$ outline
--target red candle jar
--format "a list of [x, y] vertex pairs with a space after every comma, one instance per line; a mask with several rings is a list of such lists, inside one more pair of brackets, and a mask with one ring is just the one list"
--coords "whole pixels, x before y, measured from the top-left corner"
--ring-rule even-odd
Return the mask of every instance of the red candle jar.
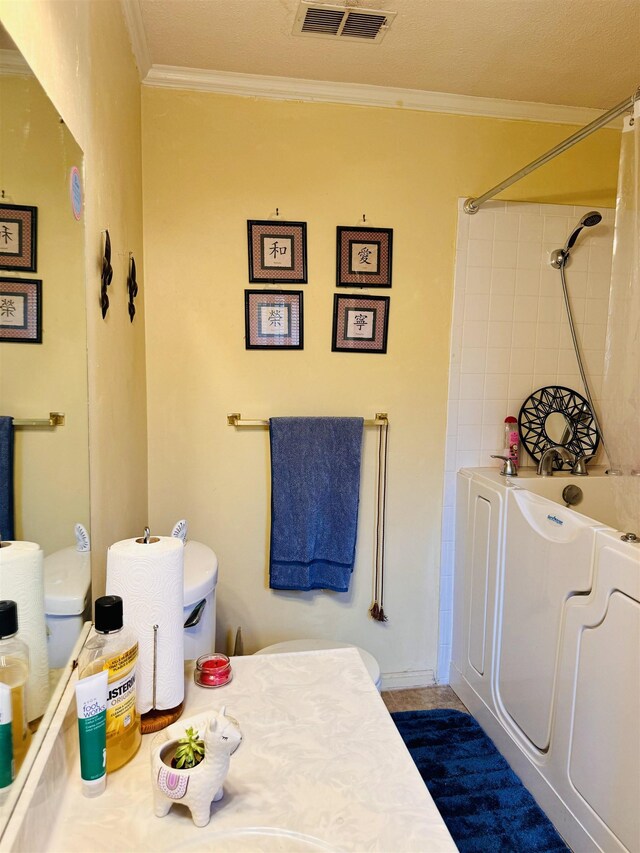
[[222, 686], [232, 680], [231, 664], [229, 659], [226, 655], [215, 653], [201, 656], [197, 659], [194, 675], [195, 682], [201, 686], [212, 688]]

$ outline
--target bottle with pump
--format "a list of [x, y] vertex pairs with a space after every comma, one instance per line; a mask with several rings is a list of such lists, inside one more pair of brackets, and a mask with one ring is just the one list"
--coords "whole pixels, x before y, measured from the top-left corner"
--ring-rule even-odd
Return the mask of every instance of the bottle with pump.
[[508, 416], [504, 422], [504, 455], [511, 459], [517, 469], [519, 462], [519, 445], [520, 441], [516, 417]]
[[[20, 768], [30, 744], [31, 734], [27, 724], [26, 713], [26, 684], [29, 672], [29, 651], [27, 645], [16, 636], [18, 631], [18, 617], [16, 601], [4, 600], [0, 602], [0, 683], [9, 688], [11, 709], [5, 708], [1, 718], [9, 717], [11, 721], [11, 742], [13, 758], [13, 767], [8, 771], [9, 764], [0, 775], [6, 780], [9, 771], [13, 778]], [[6, 689], [3, 689], [3, 696], [6, 703]]]
[[123, 614], [122, 599], [118, 596], [111, 595], [98, 598], [95, 603], [94, 629], [86, 643], [79, 659], [80, 679], [104, 670], [109, 671], [106, 727], [107, 773], [117, 769], [134, 757], [141, 743], [140, 717], [136, 709], [136, 695], [135, 682], [138, 644], [133, 632], [123, 626]]

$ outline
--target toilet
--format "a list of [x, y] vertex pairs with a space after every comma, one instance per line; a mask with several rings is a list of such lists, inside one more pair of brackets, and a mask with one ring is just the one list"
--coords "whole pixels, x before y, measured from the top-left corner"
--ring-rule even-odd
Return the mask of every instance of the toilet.
[[90, 619], [90, 608], [89, 593], [91, 577], [91, 556], [89, 535], [83, 525], [77, 523], [74, 528], [76, 544], [59, 550], [45, 557], [43, 562], [45, 619], [47, 630], [47, 643], [49, 666], [52, 670], [66, 666], [85, 620]]
[[184, 519], [177, 522], [172, 529], [171, 535], [182, 540], [184, 544], [184, 581], [183, 585], [184, 649], [184, 660], [196, 659], [202, 655], [212, 653], [215, 649], [216, 607], [216, 590], [218, 575], [218, 560], [214, 551], [202, 543], [187, 539], [188, 525]]
[[379, 665], [375, 658], [367, 651], [351, 644], [317, 639], [302, 639], [277, 643], [256, 651], [255, 655], [322, 650], [326, 650], [342, 648], [354, 648], [358, 651], [377, 690], [381, 692], [381, 675]]
[[[49, 666], [52, 670], [66, 665], [85, 621], [92, 619], [89, 595], [91, 576], [89, 535], [83, 525], [77, 524], [74, 529], [76, 537], [76, 545], [61, 549], [44, 558], [44, 594]], [[218, 559], [212, 549], [199, 542], [186, 541], [187, 523], [181, 520], [171, 533], [184, 541], [184, 583], [183, 587], [184, 639], [184, 660], [196, 659], [203, 654], [211, 653], [215, 647], [216, 603], [215, 598], [218, 573]]]
[[208, 654], [214, 651], [215, 643], [216, 613], [216, 590], [218, 574], [218, 559], [213, 550], [202, 543], [189, 540], [184, 544], [184, 660], [196, 659], [204, 654]]

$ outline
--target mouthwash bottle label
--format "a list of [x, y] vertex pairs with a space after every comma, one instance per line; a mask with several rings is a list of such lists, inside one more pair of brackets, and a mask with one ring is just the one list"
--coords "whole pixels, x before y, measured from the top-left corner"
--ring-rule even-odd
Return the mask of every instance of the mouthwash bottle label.
[[109, 673], [107, 708], [107, 738], [110, 739], [128, 730], [136, 719], [136, 711], [135, 707], [136, 697], [136, 666], [138, 651], [137, 643], [125, 652], [110, 659], [105, 666]]
[[13, 782], [14, 776], [14, 765], [12, 731], [12, 715], [11, 690], [7, 685], [0, 683], [0, 789], [8, 786]]

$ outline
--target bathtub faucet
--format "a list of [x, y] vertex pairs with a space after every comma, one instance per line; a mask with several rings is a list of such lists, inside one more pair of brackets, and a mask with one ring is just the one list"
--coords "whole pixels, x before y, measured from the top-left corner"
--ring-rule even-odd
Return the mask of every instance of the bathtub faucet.
[[588, 473], [587, 466], [587, 461], [594, 458], [595, 454], [590, 455], [577, 456], [574, 463], [571, 473], [578, 476], [587, 476], [589, 472]]
[[556, 458], [560, 458], [564, 461], [569, 463], [573, 466], [575, 463], [575, 458], [571, 452], [561, 445], [552, 445], [545, 450], [542, 454], [537, 469], [537, 474], [541, 476], [552, 476], [554, 472], [553, 464]]

